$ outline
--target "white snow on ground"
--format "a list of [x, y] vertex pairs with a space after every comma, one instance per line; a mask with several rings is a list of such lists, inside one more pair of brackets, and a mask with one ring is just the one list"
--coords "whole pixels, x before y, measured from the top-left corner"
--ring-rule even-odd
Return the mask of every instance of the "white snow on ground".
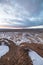
[[[18, 45], [23, 42], [24, 42], [33, 43], [31, 42], [36, 43], [43, 43], [43, 34], [41, 33], [28, 32], [0, 32], [0, 38], [6, 38], [12, 40]], [[42, 35], [41, 36], [41, 34], [42, 34]], [[41, 37], [42, 37], [42, 38], [41, 39]]]
[[[33, 43], [31, 42], [35, 43], [42, 43], [43, 45], [43, 33], [36, 33], [32, 32], [34, 33], [25, 32], [21, 33], [22, 32], [0, 32], [0, 38], [6, 38], [14, 41], [14, 43], [16, 43], [18, 45], [22, 43], [23, 42]], [[29, 55], [33, 63], [33, 65], [43, 65], [43, 58], [40, 56], [34, 51], [30, 50]], [[9, 51], [9, 47], [4, 45], [3, 46], [4, 42], [0, 47], [0, 58], [4, 55]]]
[[34, 51], [30, 50], [30, 52], [28, 53], [33, 63], [33, 65], [43, 65], [43, 58]]
[[9, 51], [9, 47], [4, 45], [0, 45], [0, 58], [4, 55]]

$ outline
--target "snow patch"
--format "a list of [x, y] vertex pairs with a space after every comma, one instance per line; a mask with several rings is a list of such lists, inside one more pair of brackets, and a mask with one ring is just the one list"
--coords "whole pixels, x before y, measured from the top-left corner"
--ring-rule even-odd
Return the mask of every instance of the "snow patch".
[[33, 65], [43, 65], [43, 58], [34, 51], [30, 50], [30, 52], [28, 54], [30, 57], [33, 63]]
[[9, 52], [9, 47], [5, 45], [0, 45], [0, 58], [8, 52]]

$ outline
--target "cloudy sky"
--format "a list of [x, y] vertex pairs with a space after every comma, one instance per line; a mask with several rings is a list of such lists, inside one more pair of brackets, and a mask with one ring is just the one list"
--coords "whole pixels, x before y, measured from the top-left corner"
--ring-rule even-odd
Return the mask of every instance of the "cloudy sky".
[[1, 25], [14, 26], [29, 26], [27, 27], [31, 26], [35, 26], [38, 25], [36, 26], [43, 25], [43, 0], [0, 0], [0, 27]]

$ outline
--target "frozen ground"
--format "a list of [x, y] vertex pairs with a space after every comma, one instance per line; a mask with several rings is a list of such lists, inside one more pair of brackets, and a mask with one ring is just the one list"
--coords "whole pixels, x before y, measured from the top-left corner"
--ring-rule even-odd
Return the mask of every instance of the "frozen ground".
[[31, 42], [36, 43], [43, 43], [43, 32], [41, 33], [37, 33], [31, 32], [33, 33], [25, 32], [12, 32], [14, 33], [10, 32], [0, 32], [0, 38], [7, 38], [12, 40], [18, 45], [23, 42], [26, 42], [33, 43]]
[[[39, 43], [43, 44], [43, 33], [35, 33], [23, 32], [24, 33], [18, 32], [12, 32], [14, 33], [10, 32], [0, 32], [0, 38], [6, 38], [12, 40], [18, 45], [23, 42], [34, 43]], [[34, 51], [30, 50], [29, 55], [32, 60], [33, 64], [34, 65], [43, 65], [43, 58], [40, 56]], [[6, 46], [2, 45], [1, 47], [0, 45], [0, 57], [6, 54], [9, 50], [8, 46]]]

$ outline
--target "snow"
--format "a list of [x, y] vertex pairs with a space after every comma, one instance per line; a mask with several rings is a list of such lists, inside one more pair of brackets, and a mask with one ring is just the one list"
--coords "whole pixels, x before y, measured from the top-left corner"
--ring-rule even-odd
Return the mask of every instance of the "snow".
[[[0, 38], [6, 38], [14, 41], [14, 43], [16, 43], [18, 45], [22, 43], [22, 42], [26, 42], [30, 43], [34, 42], [32, 43], [43, 43], [43, 34], [41, 33], [28, 32], [0, 32]], [[42, 38], [41, 39], [41, 37], [42, 37]]]
[[[43, 33], [39, 34], [41, 33], [36, 33], [32, 32], [34, 33], [24, 32], [26, 33], [22, 32], [24, 33], [18, 32], [0, 32], [0, 38], [6, 38], [11, 40], [15, 42], [13, 43], [16, 43], [18, 45], [22, 43], [22, 42], [26, 42], [30, 43], [34, 42], [35, 43], [43, 43]], [[43, 58], [34, 51], [32, 50], [30, 50], [29, 55], [33, 63], [33, 65], [43, 65]], [[0, 58], [4, 55], [9, 51], [9, 47], [5, 45], [4, 44], [3, 42], [1, 46], [0, 44]], [[4, 41], [9, 42], [7, 40]], [[41, 39], [41, 37], [42, 37], [42, 38]]]
[[34, 51], [32, 50], [30, 50], [30, 52], [28, 54], [30, 57], [33, 63], [33, 65], [43, 65], [43, 58]]
[[9, 51], [9, 47], [5, 45], [0, 45], [0, 58], [4, 55]]

